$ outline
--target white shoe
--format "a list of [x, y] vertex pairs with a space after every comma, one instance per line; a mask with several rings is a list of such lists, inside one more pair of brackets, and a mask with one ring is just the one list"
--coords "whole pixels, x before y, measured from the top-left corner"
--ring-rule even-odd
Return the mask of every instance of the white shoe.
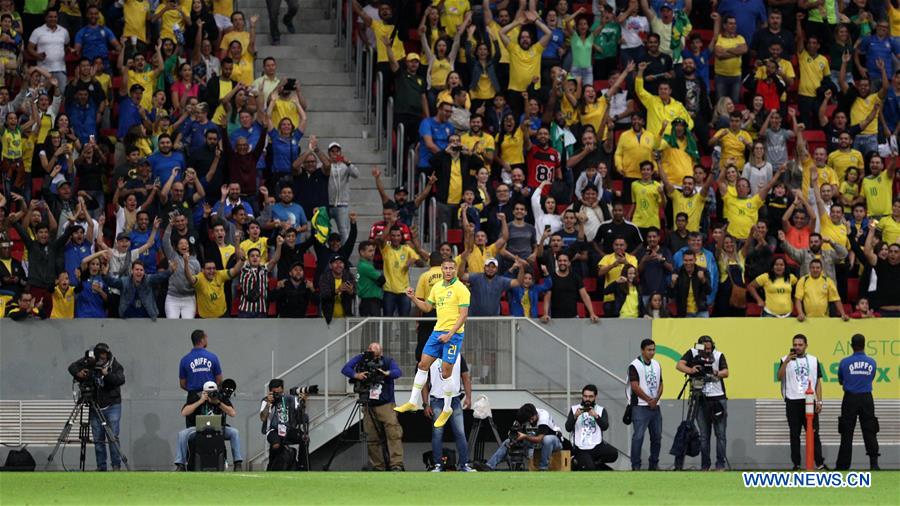
[[443, 470], [441, 465], [440, 464], [436, 464], [434, 468], [430, 471], [433, 472], [442, 472]]
[[467, 463], [461, 467], [460, 471], [465, 472], [476, 472], [478, 471], [474, 468], [470, 466], [471, 465]]

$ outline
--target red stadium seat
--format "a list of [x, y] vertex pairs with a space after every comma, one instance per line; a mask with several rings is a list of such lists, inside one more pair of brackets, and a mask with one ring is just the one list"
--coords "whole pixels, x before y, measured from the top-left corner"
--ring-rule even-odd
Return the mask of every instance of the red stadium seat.
[[510, 315], [510, 310], [509, 303], [506, 301], [501, 301], [501, 315], [507, 316]]
[[453, 245], [461, 245], [463, 242], [463, 229], [448, 229], [447, 234], [447, 242]]
[[600, 301], [592, 301], [592, 306], [596, 315], [599, 317], [604, 317], [603, 302], [602, 300]]
[[586, 314], [586, 312], [584, 304], [578, 301], [577, 306], [577, 313], [579, 318], [584, 318]]
[[700, 35], [702, 41], [704, 46], [708, 46], [712, 39], [713, 35], [713, 31], [711, 30], [694, 29], [691, 33], [696, 33]]
[[803, 136], [807, 143], [809, 152], [813, 153], [816, 148], [821, 147], [826, 147], [826, 140], [824, 132], [820, 130], [806, 130], [803, 132]]
[[607, 80], [596, 80], [592, 83], [594, 88], [594, 89], [598, 92], [609, 87], [609, 81]]
[[746, 311], [746, 317], [756, 317], [760, 316], [761, 312], [761, 307], [754, 303], [748, 303]]
[[847, 302], [851, 304], [855, 304], [858, 300], [859, 296], [859, 278], [847, 278]]
[[588, 293], [592, 293], [597, 291], [597, 279], [593, 277], [584, 277], [583, 280], [583, 284]]

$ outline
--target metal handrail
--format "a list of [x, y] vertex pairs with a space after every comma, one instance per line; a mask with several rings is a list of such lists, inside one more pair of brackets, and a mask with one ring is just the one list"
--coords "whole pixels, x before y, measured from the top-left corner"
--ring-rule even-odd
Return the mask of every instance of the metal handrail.
[[[420, 210], [417, 216], [418, 228], [418, 232], [419, 236], [418, 238], [419, 244], [424, 244], [425, 224], [425, 212]], [[417, 191], [421, 192], [426, 183], [425, 175], [424, 173], [420, 175], [420, 186]], [[410, 166], [410, 171], [413, 172], [412, 165]]]
[[[389, 174], [393, 174], [393, 152], [392, 154], [393, 141], [392, 137], [394, 132], [393, 128], [394, 112], [394, 97], [387, 97], [386, 102], [386, 118], [384, 130], [381, 130], [384, 132], [385, 160], [385, 164], [388, 168]], [[380, 93], [384, 93], [383, 84]]]
[[572, 403], [571, 368], [571, 356], [573, 353], [615, 380], [622, 383], [623, 385], [627, 385], [627, 381], [619, 377], [614, 373], [576, 349], [549, 331], [538, 324], [530, 318], [522, 318], [533, 325], [533, 326], [565, 348], [566, 352], [566, 386], [567, 402]]
[[[395, 188], [401, 185], [403, 178], [405, 162], [405, 153], [404, 149], [405, 143], [405, 124], [401, 122], [397, 124], [396, 133], [396, 149], [391, 152], [390, 158], [397, 157], [394, 163], [393, 184]], [[408, 191], [415, 195], [415, 188], [407, 187]]]
[[363, 54], [363, 47], [366, 42], [360, 41], [356, 46], [356, 61], [354, 67], [354, 76], [355, 88], [354, 97], [358, 99], [362, 97], [361, 92], [362, 82]]
[[[417, 190], [415, 187], [416, 161], [416, 152], [414, 146], [410, 146], [406, 154], [407, 160], [406, 166], [407, 168], [407, 187], [413, 195], [416, 195], [424, 189], [425, 184], [425, 180], [423, 179], [421, 184]], [[424, 222], [422, 224], [424, 227]]]
[[441, 239], [439, 244], [445, 242], [447, 242], [448, 238], [448, 224], [446, 223], [442, 223], [441, 226]]
[[437, 200], [435, 196], [430, 199], [429, 219], [430, 243], [430, 251], [436, 251], [438, 243], [437, 238], [438, 233], [437, 226]]
[[[345, 69], [350, 72], [352, 65], [352, 59], [354, 27], [352, 8], [352, 3], [348, 0], [346, 3], [346, 10], [344, 11], [345, 27], [346, 32], [345, 35], [345, 60], [346, 62]], [[340, 2], [343, 0], [338, 0], [338, 11], [340, 11]]]
[[[332, 5], [335, 12], [336, 25], [335, 34], [336, 35], [334, 47], [340, 48], [343, 40], [342, 34], [343, 24], [342, 16], [343, 18], [343, 9], [342, 0], [336, 0]], [[345, 60], [345, 69], [347, 63]]]
[[384, 122], [384, 78], [383, 73], [379, 71], [376, 76], [375, 98], [375, 138], [376, 142], [375, 151], [379, 151], [382, 147]]
[[365, 51], [366, 55], [365, 62], [365, 78], [363, 85], [365, 92], [365, 96], [366, 100], [365, 105], [365, 109], [364, 124], [370, 124], [373, 105], [373, 84], [374, 58], [373, 49], [367, 46]]

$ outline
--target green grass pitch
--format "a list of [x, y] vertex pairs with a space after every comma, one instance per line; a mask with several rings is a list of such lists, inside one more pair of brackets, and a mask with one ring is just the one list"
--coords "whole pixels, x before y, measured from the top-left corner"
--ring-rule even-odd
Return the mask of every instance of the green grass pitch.
[[872, 488], [810, 489], [744, 489], [740, 472], [718, 473], [631, 472], [591, 473], [340, 473], [148, 473], [0, 473], [0, 505], [99, 504], [205, 505], [210, 504], [331, 504], [352, 505], [375, 504], [381, 506], [435, 504], [445, 505], [468, 504], [513, 505], [540, 504], [711, 504], [726, 506], [733, 504], [828, 505], [900, 504], [900, 472], [883, 471], [872, 474]]

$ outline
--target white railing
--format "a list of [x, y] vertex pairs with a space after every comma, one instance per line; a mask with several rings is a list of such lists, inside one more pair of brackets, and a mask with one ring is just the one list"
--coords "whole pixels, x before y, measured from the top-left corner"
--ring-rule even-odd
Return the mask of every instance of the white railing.
[[[386, 116], [385, 125], [381, 131], [384, 138], [383, 139], [379, 138], [385, 148], [385, 164], [388, 168], [389, 174], [392, 174], [393, 167], [392, 156], [393, 158], [392, 147], [393, 124], [394, 118], [394, 101], [393, 97], [386, 97]], [[380, 95], [384, 93], [383, 84], [383, 79], [382, 81], [379, 90]]]
[[[394, 155], [396, 159], [392, 167], [393, 171], [393, 187], [400, 186], [403, 179], [405, 153], [404, 149], [405, 141], [405, 125], [401, 122], [397, 124], [396, 133], [396, 149], [392, 150], [390, 147], [390, 139], [388, 146], [388, 160], [394, 160]], [[407, 186], [407, 188], [411, 195], [415, 196], [415, 188]]]

